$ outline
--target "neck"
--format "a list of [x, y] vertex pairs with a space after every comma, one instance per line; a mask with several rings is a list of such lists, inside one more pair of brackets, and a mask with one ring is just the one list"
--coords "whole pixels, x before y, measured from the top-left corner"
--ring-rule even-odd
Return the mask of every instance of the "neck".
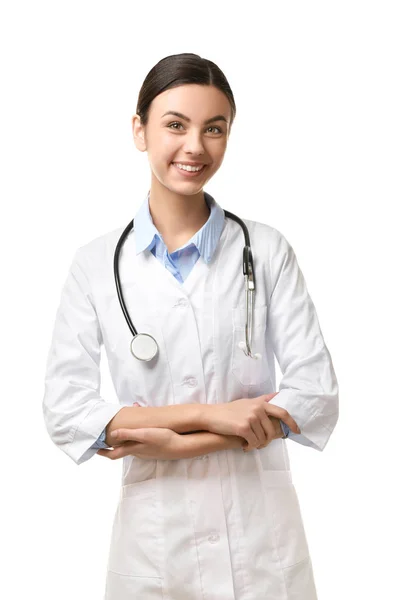
[[149, 208], [152, 219], [155, 226], [161, 234], [164, 240], [179, 241], [182, 246], [185, 241], [190, 239], [208, 220], [210, 214], [210, 210], [205, 200], [203, 190], [193, 195], [182, 195], [171, 191], [167, 188], [158, 186], [152, 184], [150, 191], [149, 202]]

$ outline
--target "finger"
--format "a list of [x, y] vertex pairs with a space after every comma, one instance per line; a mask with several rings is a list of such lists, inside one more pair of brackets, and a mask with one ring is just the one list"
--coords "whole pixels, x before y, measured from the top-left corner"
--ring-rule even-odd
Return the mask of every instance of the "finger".
[[273, 422], [267, 415], [266, 418], [261, 420], [261, 424], [264, 430], [266, 438], [267, 438], [265, 443], [259, 446], [263, 448], [267, 446], [271, 441], [275, 439], [276, 435], [275, 431], [275, 427]]
[[251, 450], [257, 447], [258, 443], [257, 438], [251, 426], [249, 425], [245, 427], [244, 427], [239, 435], [245, 439], [247, 443], [248, 444], [244, 446], [244, 450], [245, 449]]
[[[262, 424], [260, 419], [256, 419], [258, 421], [252, 424], [252, 428], [254, 432], [257, 439], [257, 443], [256, 448], [258, 448], [262, 445], [266, 443], [268, 440], [267, 433], [264, 428]], [[269, 422], [269, 417], [268, 419], [267, 415], [264, 421]]]
[[[265, 448], [272, 440], [276, 438], [275, 428], [273, 422], [267, 415], [266, 418], [260, 420], [260, 425], [263, 431], [262, 437], [264, 441], [257, 445], [256, 448], [257, 449]], [[246, 452], [250, 451], [255, 448], [253, 448], [248, 445], [244, 445], [243, 450]], [[261, 434], [257, 434], [259, 440]]]
[[97, 454], [104, 456], [112, 460], [115, 460], [131, 454], [133, 453], [139, 442], [135, 442], [129, 443], [117, 447], [113, 449], [98, 449]]
[[275, 392], [273, 393], [263, 395], [265, 401], [268, 402], [280, 392]]
[[300, 429], [297, 424], [293, 418], [288, 412], [288, 411], [276, 405], [269, 403], [265, 403], [265, 409], [267, 413], [281, 420], [288, 425], [289, 428], [295, 433], [301, 433]]
[[110, 459], [112, 459], [116, 457], [116, 454], [115, 449], [99, 449], [97, 452], [98, 455], [106, 457]]
[[125, 428], [121, 428], [114, 431], [115, 435], [111, 435], [112, 442], [120, 443], [131, 440], [143, 442], [146, 438], [146, 428], [129, 429]]

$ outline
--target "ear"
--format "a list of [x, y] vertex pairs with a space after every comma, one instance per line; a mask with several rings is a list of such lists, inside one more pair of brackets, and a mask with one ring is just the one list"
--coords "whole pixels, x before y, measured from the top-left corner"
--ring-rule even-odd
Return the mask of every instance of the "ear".
[[132, 118], [132, 126], [134, 142], [137, 149], [142, 152], [146, 152], [147, 146], [145, 136], [145, 128], [142, 124], [139, 115], [135, 114]]

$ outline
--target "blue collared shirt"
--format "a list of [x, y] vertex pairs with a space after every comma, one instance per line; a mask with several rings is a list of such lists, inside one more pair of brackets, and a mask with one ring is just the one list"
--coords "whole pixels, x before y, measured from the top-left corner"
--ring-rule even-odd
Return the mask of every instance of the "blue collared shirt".
[[[207, 221], [193, 236], [185, 245], [177, 249], [170, 254], [162, 237], [153, 222], [149, 208], [149, 198], [150, 192], [148, 192], [134, 219], [135, 225], [136, 254], [149, 249], [153, 254], [172, 274], [180, 283], [184, 282], [200, 255], [206, 263], [210, 262], [219, 241], [225, 218], [224, 211], [211, 195], [204, 191], [205, 200], [210, 210], [210, 214]], [[109, 446], [105, 443], [106, 429], [105, 428], [91, 448], [108, 448]], [[281, 420], [281, 426], [285, 436], [291, 437], [291, 429]]]

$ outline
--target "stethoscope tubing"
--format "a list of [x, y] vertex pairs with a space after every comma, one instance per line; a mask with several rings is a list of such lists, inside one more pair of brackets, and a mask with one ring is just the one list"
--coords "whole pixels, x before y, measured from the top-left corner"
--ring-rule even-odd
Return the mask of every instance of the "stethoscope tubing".
[[[246, 343], [243, 349], [246, 355], [255, 358], [252, 354], [251, 350], [252, 332], [252, 320], [254, 307], [255, 277], [253, 260], [248, 229], [245, 223], [236, 215], [224, 209], [225, 216], [237, 222], [242, 229], [245, 240], [245, 245], [243, 249], [243, 274], [245, 279], [246, 299], [246, 320], [245, 331]], [[132, 219], [123, 231], [117, 243], [114, 254], [114, 259], [113, 263], [115, 284], [120, 305], [126, 321], [131, 332], [134, 338], [139, 335], [131, 319], [124, 300], [122, 288], [119, 275], [119, 258], [121, 249], [126, 238], [130, 232], [134, 227], [134, 219]], [[154, 340], [156, 347], [157, 343], [152, 336], [147, 336]], [[144, 336], [149, 334], [140, 334]], [[150, 359], [141, 359], [145, 361]]]

